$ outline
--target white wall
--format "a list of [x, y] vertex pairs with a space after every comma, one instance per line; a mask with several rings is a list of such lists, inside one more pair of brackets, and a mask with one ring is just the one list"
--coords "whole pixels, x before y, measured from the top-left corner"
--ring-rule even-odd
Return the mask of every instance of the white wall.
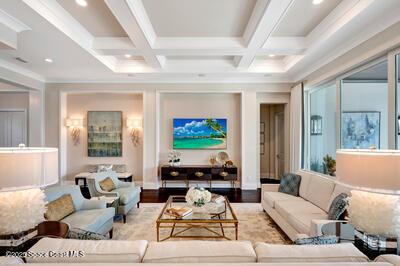
[[[159, 130], [160, 118], [161, 95], [165, 93], [204, 93], [208, 94], [219, 93], [225, 94], [234, 92], [241, 95], [240, 102], [235, 108], [235, 112], [240, 112], [241, 128], [241, 141], [242, 189], [256, 189], [259, 185], [259, 155], [258, 142], [259, 120], [259, 101], [276, 101], [281, 102], [283, 98], [288, 102], [290, 89], [290, 84], [242, 84], [238, 83], [214, 84], [126, 84], [64, 83], [62, 84], [47, 84], [45, 98], [46, 114], [46, 146], [63, 147], [63, 139], [66, 139], [65, 128], [59, 124], [61, 117], [65, 116], [63, 95], [71, 93], [84, 92], [133, 93], [131, 92], [143, 93], [143, 188], [158, 188], [159, 184], [157, 173], [159, 164], [158, 151], [160, 144], [161, 131]], [[60, 160], [64, 157], [61, 149], [60, 154]], [[63, 165], [62, 160], [59, 167]]]
[[[73, 179], [76, 174], [85, 170], [88, 164], [99, 164], [103, 163], [118, 164], [125, 164], [127, 167], [127, 171], [132, 172], [133, 178], [137, 181], [142, 181], [143, 165], [143, 154], [142, 143], [138, 147], [134, 147], [130, 139], [129, 130], [126, 126], [126, 118], [143, 118], [143, 102], [142, 95], [138, 94], [133, 94], [117, 93], [113, 94], [107, 93], [86, 93], [82, 94], [71, 94], [67, 95], [67, 117], [72, 118], [84, 118], [84, 126], [81, 130], [80, 137], [80, 144], [74, 145], [70, 134], [72, 129], [68, 129], [67, 144], [67, 174], [69, 179]], [[87, 157], [87, 111], [122, 111], [123, 120], [122, 137], [122, 157]]]
[[[225, 150], [229, 155], [232, 161], [240, 168], [241, 164], [240, 121], [240, 94], [224, 93], [207, 94], [197, 93], [163, 93], [160, 97], [160, 116], [159, 127], [160, 137], [159, 156], [161, 165], [168, 163], [168, 152], [173, 151], [173, 118], [227, 118], [227, 149]], [[196, 165], [209, 164], [208, 159], [211, 154], [217, 154], [220, 150], [179, 150], [182, 154], [182, 164]]]

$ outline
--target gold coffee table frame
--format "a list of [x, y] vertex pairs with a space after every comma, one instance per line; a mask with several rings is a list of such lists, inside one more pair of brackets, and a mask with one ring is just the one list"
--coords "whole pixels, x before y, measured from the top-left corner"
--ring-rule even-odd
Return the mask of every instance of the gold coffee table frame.
[[[173, 238], [189, 238], [196, 239], [211, 238], [232, 240], [225, 235], [225, 229], [235, 229], [235, 240], [238, 240], [238, 220], [227, 197], [225, 197], [225, 203], [224, 211], [217, 213], [210, 213], [210, 219], [199, 219], [193, 218], [189, 219], [173, 218], [173, 217], [166, 219], [162, 216], [166, 214], [166, 209], [174, 203], [185, 203], [185, 196], [170, 196], [164, 206], [156, 222], [157, 238], [158, 242]], [[204, 236], [196, 235], [180, 235], [185, 232], [191, 229], [203, 229], [212, 233], [213, 235]], [[160, 240], [160, 229], [165, 228], [171, 229], [169, 236], [165, 237]], [[226, 216], [227, 212], [230, 212], [232, 218], [227, 219]]]

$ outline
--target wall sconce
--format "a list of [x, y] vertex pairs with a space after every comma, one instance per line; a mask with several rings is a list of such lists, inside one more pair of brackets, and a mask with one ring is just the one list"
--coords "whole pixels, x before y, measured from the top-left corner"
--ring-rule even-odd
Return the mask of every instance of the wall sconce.
[[135, 147], [139, 146], [140, 140], [140, 130], [142, 127], [142, 119], [134, 118], [127, 118], [126, 125], [129, 130], [130, 128], [130, 134], [131, 140], [133, 144]]
[[73, 141], [74, 145], [76, 145], [79, 143], [80, 139], [80, 131], [82, 127], [83, 129], [83, 119], [77, 118], [72, 119], [68, 118], [65, 121], [65, 126], [69, 128], [71, 127], [72, 129], [71, 134]]

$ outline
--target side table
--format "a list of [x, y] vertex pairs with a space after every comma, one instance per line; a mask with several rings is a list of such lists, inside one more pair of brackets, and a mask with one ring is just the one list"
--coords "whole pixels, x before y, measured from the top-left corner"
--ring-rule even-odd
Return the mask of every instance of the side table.
[[348, 242], [352, 243], [363, 253], [370, 259], [373, 260], [380, 255], [387, 254], [398, 254], [397, 248], [391, 247], [372, 247], [366, 243], [363, 239], [360, 238], [357, 230], [350, 224], [346, 222], [341, 222], [331, 222], [326, 224], [321, 227], [322, 234], [326, 236], [330, 235], [337, 236], [340, 243]]
[[41, 223], [37, 226], [38, 233], [36, 237], [37, 238], [49, 237], [54, 238], [66, 238], [68, 235], [69, 230], [69, 226], [65, 223], [57, 221], [45, 221]]

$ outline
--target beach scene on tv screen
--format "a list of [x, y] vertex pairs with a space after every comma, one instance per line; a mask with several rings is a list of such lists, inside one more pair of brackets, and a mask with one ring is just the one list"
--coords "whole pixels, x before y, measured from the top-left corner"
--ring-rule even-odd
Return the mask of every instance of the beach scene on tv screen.
[[173, 119], [173, 149], [226, 149], [227, 145], [227, 119], [208, 118], [192, 119]]

